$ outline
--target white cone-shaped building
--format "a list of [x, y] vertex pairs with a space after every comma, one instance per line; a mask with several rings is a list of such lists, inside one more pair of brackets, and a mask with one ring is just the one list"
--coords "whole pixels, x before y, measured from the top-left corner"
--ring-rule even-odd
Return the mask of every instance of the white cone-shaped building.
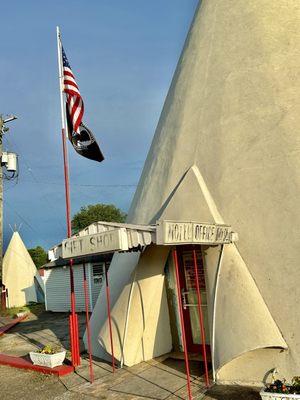
[[[171, 85], [128, 217], [128, 222], [139, 224], [150, 224], [160, 219], [186, 221], [190, 220], [230, 224], [239, 235], [239, 241], [225, 248], [219, 279], [214, 326], [214, 350], [213, 359], [218, 382], [260, 383], [268, 371], [275, 367], [287, 378], [300, 374], [300, 324], [297, 313], [300, 296], [300, 270], [299, 265], [300, 239], [300, 4], [298, 0], [281, 1], [267, 0], [235, 1], [231, 0], [203, 0], [197, 10]], [[152, 245], [141, 254], [116, 255], [110, 267], [113, 323], [116, 357], [130, 365], [170, 351], [173, 347], [170, 317], [167, 301], [164, 272], [170, 248]], [[93, 343], [95, 354], [102, 357], [110, 351], [104, 292], [100, 296], [92, 317]], [[220, 248], [211, 246], [205, 252], [209, 321], [212, 330], [212, 309], [215, 296], [216, 269]], [[126, 319], [129, 302], [129, 315]]]
[[37, 291], [43, 291], [44, 286], [37, 269], [29, 253], [18, 232], [14, 232], [3, 259], [3, 283], [8, 292], [8, 296], [7, 307], [14, 307], [23, 306], [31, 302], [37, 302], [38, 300]]

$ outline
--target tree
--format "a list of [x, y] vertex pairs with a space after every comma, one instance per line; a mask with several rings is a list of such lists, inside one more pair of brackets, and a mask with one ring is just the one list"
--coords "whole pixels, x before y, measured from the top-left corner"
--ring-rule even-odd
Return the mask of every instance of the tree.
[[126, 215], [123, 211], [116, 207], [112, 204], [104, 204], [101, 203], [93, 205], [89, 205], [81, 207], [79, 212], [74, 215], [72, 221], [72, 228], [73, 234], [93, 223], [99, 221], [113, 222], [117, 222], [121, 223], [125, 221]]
[[37, 246], [37, 247], [29, 249], [28, 250], [29, 253], [33, 261], [37, 268], [39, 268], [44, 265], [48, 261], [48, 257], [46, 252], [41, 246]]

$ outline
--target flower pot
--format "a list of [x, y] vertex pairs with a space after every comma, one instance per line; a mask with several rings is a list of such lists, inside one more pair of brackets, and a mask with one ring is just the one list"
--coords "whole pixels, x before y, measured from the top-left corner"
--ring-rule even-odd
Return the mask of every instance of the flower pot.
[[35, 365], [43, 366], [51, 368], [62, 365], [66, 355], [66, 351], [62, 351], [54, 354], [46, 354], [42, 353], [32, 352], [29, 353], [31, 361]]
[[263, 388], [260, 392], [260, 397], [261, 395], [262, 400], [285, 400], [300, 399], [300, 394], [287, 394], [275, 393], [265, 392]]

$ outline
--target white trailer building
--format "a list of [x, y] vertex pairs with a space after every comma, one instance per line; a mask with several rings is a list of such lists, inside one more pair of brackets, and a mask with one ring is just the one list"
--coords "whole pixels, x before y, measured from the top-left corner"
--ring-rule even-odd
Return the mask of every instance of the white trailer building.
[[[45, 306], [47, 311], [60, 312], [66, 312], [70, 311], [70, 283], [68, 262], [60, 260], [50, 262], [44, 266], [45, 270], [44, 276], [45, 294]], [[94, 307], [104, 280], [105, 265], [108, 269], [112, 255], [105, 255], [91, 258], [85, 264], [86, 270], [86, 274], [89, 296], [89, 308], [91, 312]], [[85, 302], [83, 286], [83, 263], [77, 260], [73, 267], [76, 302], [76, 311], [81, 312], [85, 311]]]

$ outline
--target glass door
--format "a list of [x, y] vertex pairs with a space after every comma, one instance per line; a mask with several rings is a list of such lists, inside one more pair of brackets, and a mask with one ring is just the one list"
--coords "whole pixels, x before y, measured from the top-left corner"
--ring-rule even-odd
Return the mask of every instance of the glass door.
[[[196, 280], [193, 256], [193, 251], [183, 247], [178, 249], [178, 253], [180, 274], [180, 281], [183, 309], [184, 320], [186, 335], [188, 350], [190, 352], [200, 352], [202, 344], [198, 309], [197, 304]], [[209, 350], [210, 337], [209, 333], [207, 301], [204, 268], [200, 245], [196, 252], [197, 262], [197, 268], [199, 280], [199, 284], [201, 295], [202, 310], [204, 323], [205, 339], [207, 350]]]

